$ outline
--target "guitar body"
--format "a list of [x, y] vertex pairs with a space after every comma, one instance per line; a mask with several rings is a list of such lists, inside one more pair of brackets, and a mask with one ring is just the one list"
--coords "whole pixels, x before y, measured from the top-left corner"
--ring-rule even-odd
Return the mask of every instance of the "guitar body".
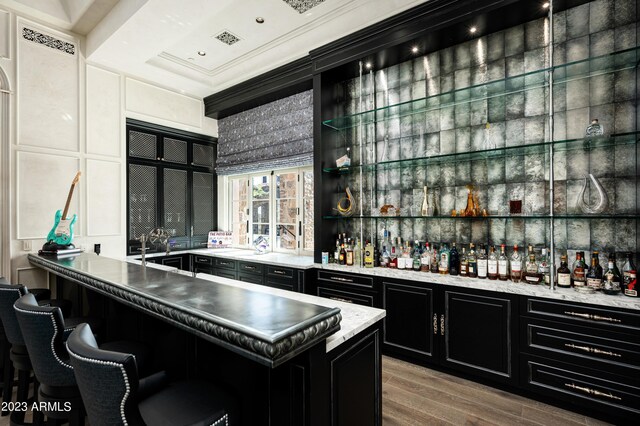
[[77, 215], [75, 214], [69, 219], [62, 219], [62, 210], [57, 210], [55, 216], [53, 228], [52, 228], [47, 237], [47, 241], [52, 241], [56, 244], [65, 246], [70, 244], [73, 238], [73, 227], [77, 219]]

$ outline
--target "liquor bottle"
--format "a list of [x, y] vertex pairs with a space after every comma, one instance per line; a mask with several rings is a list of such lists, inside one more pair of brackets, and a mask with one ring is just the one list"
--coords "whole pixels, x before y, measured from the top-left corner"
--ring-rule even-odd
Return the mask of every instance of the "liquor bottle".
[[365, 246], [364, 253], [364, 267], [367, 268], [373, 268], [374, 266], [374, 248], [372, 244], [368, 241], [367, 241]]
[[363, 265], [363, 261], [362, 250], [359, 239], [357, 237], [356, 239], [355, 246], [353, 251], [354, 253], [354, 265], [358, 267], [362, 267]]
[[608, 259], [608, 263], [607, 268], [603, 275], [603, 284], [602, 289], [603, 293], [610, 295], [615, 295], [621, 292], [621, 276], [616, 264], [615, 263], [615, 254], [610, 252]]
[[459, 275], [460, 270], [459, 272], [460, 267], [459, 263], [460, 262], [459, 255], [459, 254], [456, 247], [456, 242], [452, 242], [452, 247], [450, 251], [450, 262], [449, 274], [452, 275]]
[[558, 287], [567, 288], [571, 287], [571, 272], [568, 267], [567, 255], [561, 255], [560, 265], [557, 270], [556, 280]]
[[632, 255], [629, 251], [627, 254], [627, 258], [622, 268], [623, 282], [623, 292], [626, 296], [633, 297], [638, 297], [637, 280], [637, 271], [632, 259]]
[[462, 246], [462, 253], [460, 254], [459, 269], [459, 275], [462, 276], [467, 277], [468, 275], [468, 261], [467, 257], [466, 248]]
[[340, 234], [338, 234], [338, 237], [336, 241], [336, 247], [334, 253], [334, 261], [339, 264], [340, 245]]
[[351, 266], [355, 265], [354, 264], [354, 253], [350, 239], [348, 245], [347, 243], [346, 254], [346, 265]]
[[399, 246], [399, 250], [397, 254], [396, 261], [397, 262], [396, 267], [399, 269], [405, 269], [405, 261], [404, 250], [404, 246]]
[[542, 252], [540, 260], [538, 263], [538, 271], [541, 275], [543, 281], [545, 285], [550, 286], [550, 268], [549, 261], [546, 248], [542, 248]]
[[472, 278], [474, 278], [478, 276], [477, 269], [477, 257], [473, 243], [470, 243], [469, 248], [469, 252], [467, 255], [467, 275]]
[[514, 246], [514, 250], [511, 256], [510, 262], [511, 266], [511, 280], [516, 283], [520, 282], [522, 275], [522, 258], [518, 250], [518, 246], [516, 243]]
[[413, 270], [416, 271], [420, 271], [421, 269], [421, 254], [420, 245], [418, 240], [415, 241], [413, 256]]
[[580, 251], [576, 253], [576, 259], [572, 266], [572, 283], [575, 288], [580, 288], [586, 286], [586, 265], [583, 259], [584, 252]]
[[389, 267], [390, 259], [390, 255], [387, 249], [387, 246], [383, 246], [382, 254], [381, 258], [381, 262], [380, 266], [383, 267]]
[[384, 247], [386, 246], [390, 251], [391, 245], [391, 243], [389, 239], [390, 235], [388, 230], [386, 228], [383, 228], [383, 237], [382, 246]]
[[477, 256], [477, 274], [478, 278], [482, 279], [486, 279], [488, 274], [488, 260], [484, 246], [481, 246], [479, 252]]
[[439, 257], [439, 263], [438, 270], [440, 274], [448, 274], [450, 266], [450, 252], [445, 242], [440, 250]]
[[407, 269], [411, 270], [413, 266], [413, 260], [411, 254], [411, 242], [407, 241], [404, 253], [403, 252], [403, 256], [405, 259], [405, 269]]
[[586, 285], [596, 291], [601, 290], [602, 286], [603, 273], [602, 268], [599, 263], [599, 251], [593, 251], [591, 257], [591, 266], [588, 271], [586, 277]]
[[487, 274], [489, 280], [498, 280], [498, 256], [495, 251], [495, 246], [490, 246], [490, 252], [488, 257], [487, 268], [488, 269]]
[[528, 259], [525, 264], [524, 273], [524, 282], [531, 284], [538, 284], [542, 282], [543, 276], [539, 272], [538, 264], [536, 262], [535, 253], [530, 245], [529, 248], [529, 254]]
[[431, 256], [431, 252], [430, 247], [428, 242], [425, 243], [425, 248], [422, 254], [421, 255], [421, 266], [420, 268], [421, 272], [430, 272]]
[[501, 252], [498, 259], [498, 275], [499, 279], [504, 281], [508, 280], [509, 276], [509, 261], [505, 249], [506, 248], [505, 244], [501, 244]]
[[346, 251], [343, 243], [340, 248], [338, 260], [338, 263], [341, 265], [346, 265]]
[[431, 273], [438, 273], [439, 271], [439, 251], [437, 245], [434, 244], [432, 251], [431, 266], [430, 264], [431, 269]]

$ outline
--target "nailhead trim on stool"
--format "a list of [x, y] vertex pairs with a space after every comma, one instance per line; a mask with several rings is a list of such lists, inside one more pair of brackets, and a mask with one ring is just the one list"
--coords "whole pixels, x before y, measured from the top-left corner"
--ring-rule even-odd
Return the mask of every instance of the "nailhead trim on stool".
[[17, 311], [23, 312], [27, 314], [48, 315], [52, 322], [54, 329], [54, 333], [50, 345], [53, 354], [56, 360], [63, 366], [72, 370], [74, 368], [70, 365], [65, 363], [59, 358], [54, 346], [54, 342], [56, 337], [58, 333], [58, 328], [55, 321], [52, 313], [41, 312], [29, 311], [24, 310], [14, 306], [14, 309]]

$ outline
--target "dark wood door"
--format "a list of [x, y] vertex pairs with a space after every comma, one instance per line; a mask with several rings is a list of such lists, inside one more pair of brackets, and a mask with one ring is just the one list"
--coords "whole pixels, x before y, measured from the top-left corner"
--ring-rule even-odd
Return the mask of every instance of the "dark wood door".
[[435, 311], [435, 291], [431, 284], [407, 282], [409, 281], [397, 282], [385, 280], [382, 282], [383, 294], [383, 306], [387, 313], [384, 322], [384, 337], [383, 341], [385, 351], [392, 352], [412, 357], [418, 360], [429, 360], [434, 358], [436, 353], [436, 341], [439, 325], [437, 315]]
[[444, 339], [440, 359], [442, 364], [455, 369], [504, 382], [511, 382], [516, 372], [512, 341], [515, 337], [514, 333], [517, 328], [514, 323], [516, 317], [513, 312], [516, 305], [515, 296], [496, 293], [489, 295], [487, 293], [477, 294], [467, 291], [444, 289], [444, 303], [443, 310], [444, 316], [439, 317], [439, 333]]

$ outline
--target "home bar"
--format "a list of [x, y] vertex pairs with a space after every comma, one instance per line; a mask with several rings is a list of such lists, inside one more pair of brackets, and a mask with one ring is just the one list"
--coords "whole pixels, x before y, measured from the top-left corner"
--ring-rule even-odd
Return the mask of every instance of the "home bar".
[[511, 424], [551, 425], [632, 424], [640, 423], [640, 308], [636, 268], [640, 260], [640, 109], [640, 0], [249, 0], [245, 2], [189, 0], [177, 7], [167, 0], [0, 1], [0, 286], [2, 425], [58, 423], [102, 425], [120, 424], [309, 425]]

